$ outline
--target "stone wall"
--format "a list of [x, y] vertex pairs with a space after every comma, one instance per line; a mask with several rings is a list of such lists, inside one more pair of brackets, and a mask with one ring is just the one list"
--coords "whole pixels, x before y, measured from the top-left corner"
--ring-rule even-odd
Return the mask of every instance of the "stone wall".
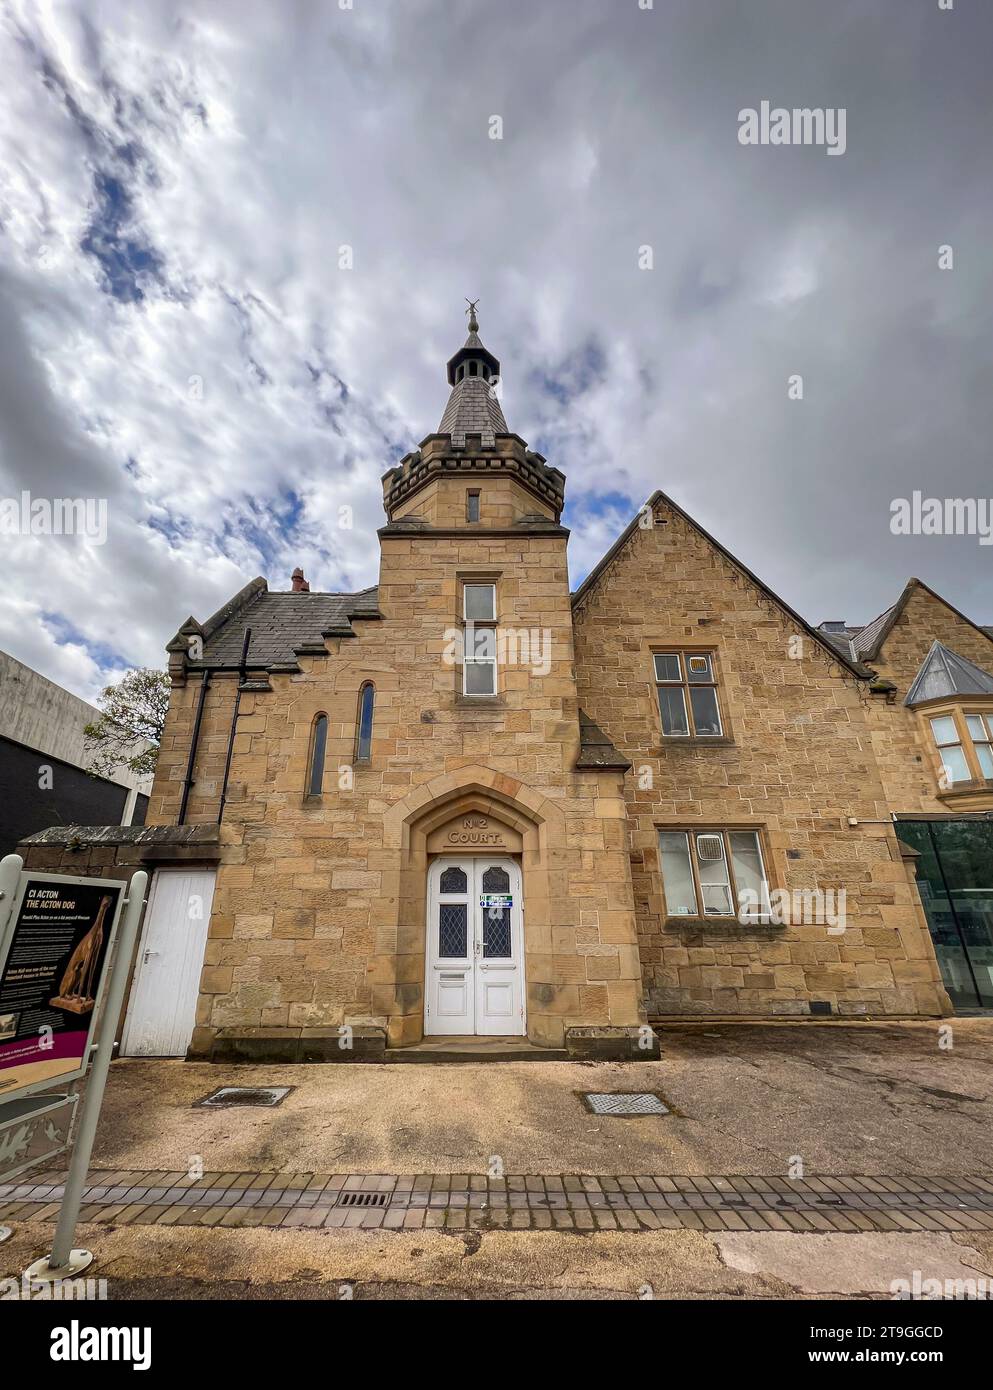
[[511, 477], [488, 477], [477, 472], [467, 472], [455, 481], [444, 477], [431, 484], [395, 510], [395, 518], [418, 516], [436, 527], [467, 528], [467, 493], [474, 491], [480, 493], [480, 529], [512, 526], [521, 516], [532, 515], [552, 516], [552, 509]]
[[[210, 676], [197, 748], [196, 779], [190, 793], [185, 820], [186, 824], [214, 824], [217, 820], [220, 795], [238, 681], [237, 673], [214, 672]], [[198, 673], [183, 684], [173, 684], [146, 821], [147, 825], [168, 825], [177, 823], [201, 683]], [[244, 698], [241, 707], [242, 712], [246, 709]]]
[[[868, 712], [872, 696], [836, 659], [726, 557], [679, 510], [660, 503], [653, 527], [638, 529], [576, 608], [575, 628], [579, 702], [634, 765], [625, 782], [640, 949], [649, 1015], [803, 1015], [818, 1001], [840, 1014], [939, 1014], [948, 1010], [915, 884], [901, 857], [873, 753]], [[666, 916], [657, 835], [663, 828], [757, 829], [771, 886], [781, 890], [846, 890], [847, 918], [844, 933], [833, 934], [826, 923], [768, 927]], [[713, 650], [727, 738], [663, 742], [653, 675], [652, 650]]]
[[[393, 1044], [417, 1041], [422, 1033], [427, 836], [438, 822], [462, 811], [491, 814], [522, 836], [528, 1032], [533, 1041], [559, 1046], [569, 1025], [639, 1023], [641, 988], [621, 777], [617, 771], [576, 771], [578, 721], [564, 532], [511, 535], [484, 527], [461, 536], [383, 535], [379, 599], [382, 621], [354, 620], [355, 639], [328, 639], [328, 656], [300, 656], [300, 674], [271, 674], [271, 690], [243, 694], [224, 821], [225, 837], [233, 840], [219, 869], [193, 1052], [205, 1052], [219, 1028], [295, 1028], [360, 1023], [384, 1026]], [[551, 644], [548, 674], [513, 665], [501, 669], [499, 698], [485, 702], [461, 696], [458, 670], [444, 659], [448, 631], [459, 626], [459, 583], [466, 578], [496, 578], [500, 627], [539, 632]], [[215, 819], [235, 678], [214, 679], [208, 697], [190, 819]], [[153, 805], [155, 819], [174, 819], [195, 710], [197, 681], [174, 691]], [[317, 802], [305, 794], [314, 717], [323, 712], [330, 719], [324, 794]], [[372, 755], [367, 764], [354, 763], [358, 692], [366, 680], [377, 687]], [[444, 512], [464, 506], [464, 480], [451, 479], [455, 502], [438, 503]]]

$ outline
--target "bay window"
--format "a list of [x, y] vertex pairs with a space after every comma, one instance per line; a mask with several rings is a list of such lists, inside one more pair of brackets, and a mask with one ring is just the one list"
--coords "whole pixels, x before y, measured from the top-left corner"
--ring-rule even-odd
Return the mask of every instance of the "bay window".
[[966, 714], [966, 723], [975, 753], [978, 766], [983, 778], [993, 780], [993, 712]]
[[993, 780], [993, 710], [973, 710], [954, 708], [929, 715], [927, 721], [948, 789], [974, 782]]

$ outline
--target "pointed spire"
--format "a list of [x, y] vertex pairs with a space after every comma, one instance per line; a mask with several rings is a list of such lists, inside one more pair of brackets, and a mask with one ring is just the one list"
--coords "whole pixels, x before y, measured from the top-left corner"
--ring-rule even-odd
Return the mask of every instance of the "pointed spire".
[[481, 434], [483, 447], [495, 448], [495, 435], [509, 433], [499, 400], [499, 383], [500, 363], [483, 345], [478, 335], [477, 301], [467, 299], [468, 335], [463, 347], [447, 362], [447, 374], [452, 391], [437, 433], [451, 435], [453, 448], [464, 449], [466, 434]]

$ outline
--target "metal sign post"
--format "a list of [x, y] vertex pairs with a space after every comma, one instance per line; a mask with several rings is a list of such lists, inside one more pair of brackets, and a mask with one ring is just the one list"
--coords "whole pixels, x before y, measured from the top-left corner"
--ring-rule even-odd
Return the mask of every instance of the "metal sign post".
[[[14, 854], [4, 857], [0, 862], [0, 959], [4, 953], [5, 934], [12, 914], [13, 903], [17, 893], [23, 862], [22, 856]], [[0, 1224], [0, 1244], [13, 1234], [12, 1228]]]
[[10, 920], [15, 899], [17, 894], [23, 863], [22, 857], [12, 853], [0, 860], [0, 958], [2, 958], [6, 930]]
[[31, 1280], [50, 1282], [79, 1273], [92, 1262], [93, 1254], [84, 1248], [73, 1249], [72, 1245], [113, 1050], [117, 1023], [122, 1005], [148, 881], [147, 872], [139, 871], [133, 875], [127, 892], [109, 983], [106, 990], [95, 1044], [91, 1052], [92, 1062], [51, 1253], [30, 1265], [24, 1274]]

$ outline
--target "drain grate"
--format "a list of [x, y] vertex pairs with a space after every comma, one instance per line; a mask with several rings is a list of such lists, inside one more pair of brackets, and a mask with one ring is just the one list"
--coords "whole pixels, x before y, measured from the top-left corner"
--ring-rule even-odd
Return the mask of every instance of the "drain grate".
[[667, 1115], [671, 1112], [656, 1093], [582, 1093], [582, 1097], [590, 1112], [597, 1115], [617, 1116]]
[[265, 1107], [270, 1108], [278, 1106], [293, 1088], [289, 1087], [249, 1087], [228, 1086], [220, 1088], [209, 1095], [194, 1103], [194, 1108], [223, 1108], [235, 1106]]
[[334, 1205], [338, 1207], [359, 1207], [364, 1208], [387, 1206], [390, 1194], [381, 1192], [362, 1192], [348, 1191], [340, 1194]]

